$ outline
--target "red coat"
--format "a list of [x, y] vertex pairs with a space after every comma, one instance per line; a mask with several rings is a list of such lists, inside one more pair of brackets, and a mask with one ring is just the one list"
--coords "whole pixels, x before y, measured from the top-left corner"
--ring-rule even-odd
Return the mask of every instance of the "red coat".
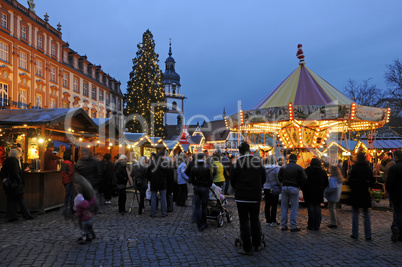
[[86, 200], [83, 201], [76, 206], [76, 215], [78, 219], [82, 222], [86, 221], [90, 219], [94, 216], [94, 212], [91, 211], [91, 207], [95, 205], [96, 205], [96, 199], [95, 197], [89, 202]]
[[62, 183], [65, 184], [71, 183], [73, 178], [74, 172], [74, 167], [73, 163], [69, 160], [64, 160], [62, 163], [61, 171], [62, 177]]

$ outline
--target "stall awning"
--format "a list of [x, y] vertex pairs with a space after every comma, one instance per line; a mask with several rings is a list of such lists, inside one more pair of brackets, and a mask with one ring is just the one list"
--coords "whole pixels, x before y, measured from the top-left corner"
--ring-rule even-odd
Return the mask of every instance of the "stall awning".
[[45, 126], [64, 131], [69, 130], [65, 128], [72, 128], [76, 132], [96, 133], [98, 131], [98, 127], [82, 108], [73, 108], [71, 109], [18, 109], [0, 110], [0, 125], [13, 126], [36, 126], [45, 125]]

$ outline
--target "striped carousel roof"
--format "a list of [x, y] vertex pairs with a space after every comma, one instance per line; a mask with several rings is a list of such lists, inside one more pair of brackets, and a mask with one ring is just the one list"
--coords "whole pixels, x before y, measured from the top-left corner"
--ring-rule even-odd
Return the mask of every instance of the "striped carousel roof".
[[307, 67], [305, 65], [303, 55], [303, 61], [301, 60], [298, 68], [294, 71], [277, 87], [260, 101], [254, 108], [255, 109], [274, 107], [286, 106], [291, 102], [295, 105], [350, 105], [353, 101], [344, 95], [338, 90], [322, 78]]

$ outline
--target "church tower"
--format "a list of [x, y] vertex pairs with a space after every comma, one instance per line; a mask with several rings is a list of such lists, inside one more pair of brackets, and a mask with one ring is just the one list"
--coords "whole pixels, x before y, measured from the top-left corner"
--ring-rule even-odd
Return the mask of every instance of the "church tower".
[[165, 92], [165, 97], [167, 108], [165, 115], [165, 125], [176, 125], [180, 127], [183, 121], [184, 105], [184, 100], [186, 97], [182, 94], [180, 94], [181, 87], [180, 80], [180, 76], [176, 73], [175, 68], [175, 61], [172, 56], [171, 41], [169, 44], [169, 50], [168, 57], [165, 62], [165, 70], [162, 81]]

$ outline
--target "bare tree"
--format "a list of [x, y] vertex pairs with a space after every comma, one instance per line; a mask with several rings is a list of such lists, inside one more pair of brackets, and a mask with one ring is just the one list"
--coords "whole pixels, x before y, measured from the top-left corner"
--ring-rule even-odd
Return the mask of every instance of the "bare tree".
[[384, 75], [385, 81], [388, 86], [388, 96], [384, 100], [388, 102], [389, 106], [391, 107], [392, 115], [398, 117], [402, 117], [402, 64], [399, 59], [395, 59], [393, 64], [386, 65], [387, 69]]
[[378, 107], [383, 105], [383, 100], [385, 97], [385, 92], [374, 84], [371, 84], [371, 78], [366, 80], [365, 80], [360, 84], [350, 78], [346, 83], [344, 90], [346, 94], [349, 98], [353, 99], [356, 104], [367, 106]]

